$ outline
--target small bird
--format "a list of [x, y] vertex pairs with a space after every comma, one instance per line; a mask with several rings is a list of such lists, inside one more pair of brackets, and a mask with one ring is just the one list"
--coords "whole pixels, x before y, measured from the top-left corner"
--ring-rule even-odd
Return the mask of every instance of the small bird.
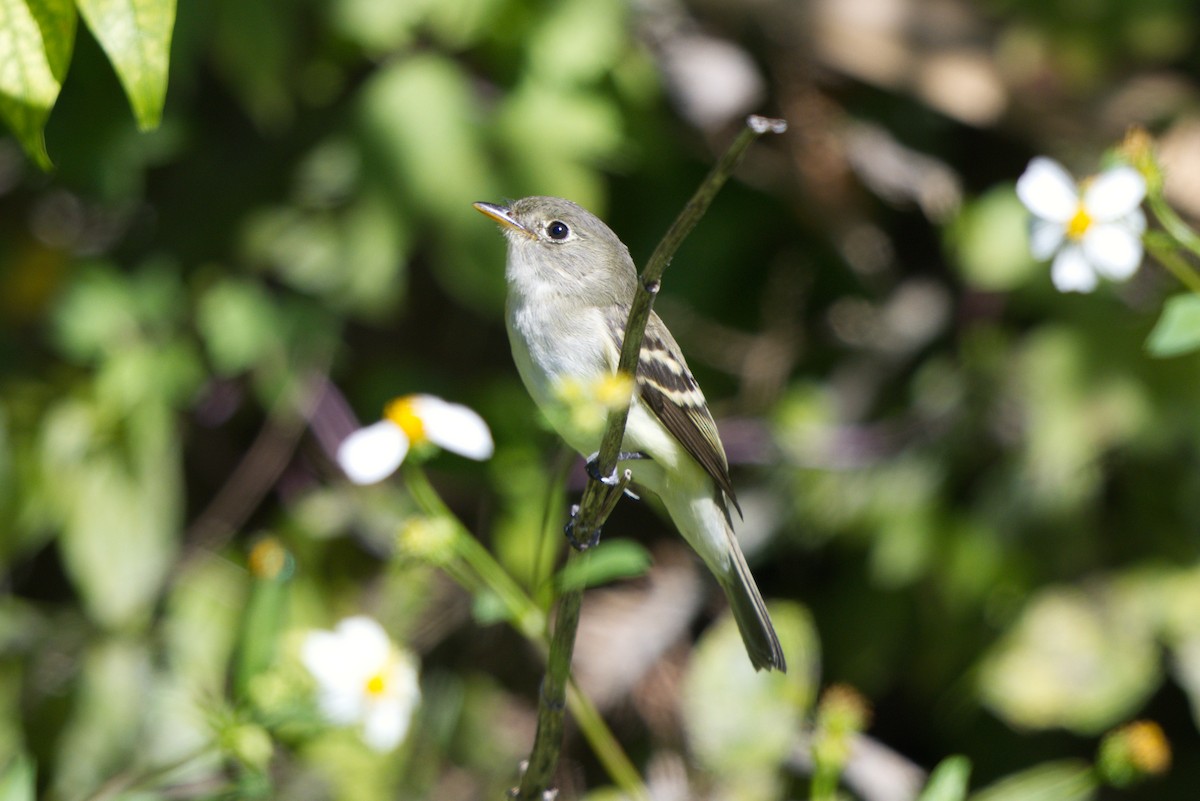
[[[596, 454], [603, 432], [572, 424], [570, 415], [556, 413], [564, 381], [582, 384], [615, 375], [629, 311], [635, 294], [637, 271], [627, 248], [603, 221], [571, 200], [536, 195], [505, 205], [480, 202], [473, 207], [500, 224], [507, 240], [507, 284], [506, 323], [515, 363], [528, 391], [566, 443], [583, 455]], [[786, 670], [785, 658], [768, 613], [733, 531], [730, 504], [741, 514], [729, 475], [727, 458], [706, 401], [673, 336], [656, 313], [650, 313], [636, 371], [634, 399], [630, 408], [621, 459], [639, 459], [633, 467], [634, 483], [658, 495], [683, 537], [704, 561], [725, 592], [754, 668]]]

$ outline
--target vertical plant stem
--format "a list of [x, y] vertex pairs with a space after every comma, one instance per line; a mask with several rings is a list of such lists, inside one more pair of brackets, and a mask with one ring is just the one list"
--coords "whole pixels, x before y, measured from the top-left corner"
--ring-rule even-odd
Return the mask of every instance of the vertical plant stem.
[[1150, 192], [1147, 198], [1149, 207], [1164, 229], [1175, 241], [1198, 257], [1200, 257], [1200, 235], [1184, 222], [1167, 202], [1161, 191]]
[[[499, 598], [507, 611], [510, 623], [548, 658], [551, 650], [546, 631], [545, 615], [486, 549], [482, 546], [449, 510], [420, 467], [410, 463], [404, 466], [405, 484], [411, 496], [425, 514], [448, 521], [454, 526], [454, 550], [458, 560], [441, 566], [452, 578], [471, 592], [487, 591]], [[586, 740], [614, 782], [626, 796], [637, 801], [648, 801], [648, 795], [637, 772], [603, 719], [590, 701], [573, 686], [567, 697], [567, 704]], [[569, 654], [565, 666], [569, 668]], [[561, 735], [561, 721], [558, 728]]]
[[1161, 236], [1161, 232], [1157, 237], [1153, 232], [1145, 237], [1146, 246], [1156, 259], [1186, 287], [1195, 294], [1200, 294], [1200, 277], [1195, 270], [1178, 252], [1174, 244], [1177, 240], [1172, 237]]
[[[537, 798], [547, 789], [537, 784], [541, 777], [553, 776], [561, 746], [566, 708], [566, 691], [570, 676], [570, 665], [582, 601], [582, 591], [568, 591], [562, 595], [551, 641], [547, 669], [540, 688], [538, 708], [538, 724], [533, 748], [518, 791], [518, 798]], [[567, 566], [572, 568], [589, 560], [589, 554], [572, 549], [568, 551]]]
[[[701, 218], [752, 142], [764, 133], [783, 133], [786, 129], [786, 122], [754, 115], [708, 174], [657, 246], [641, 274], [626, 326], [617, 372], [635, 376], [645, 329], [663, 273], [679, 246]], [[548, 669], [539, 698], [538, 728], [530, 758], [515, 797], [524, 801], [542, 801], [550, 787], [561, 749], [565, 693], [582, 600], [583, 586], [566, 589], [559, 600], [559, 611], [551, 644]], [[572, 544], [595, 542], [608, 515], [630, 478], [628, 470], [616, 487], [589, 481], [571, 524]], [[606, 476], [614, 474], [630, 407], [626, 404], [609, 414], [598, 457], [599, 473]], [[632, 797], [643, 799], [649, 797], [639, 780], [639, 792]], [[566, 671], [562, 677], [550, 675], [558, 668]], [[573, 551], [568, 560], [576, 558]]]

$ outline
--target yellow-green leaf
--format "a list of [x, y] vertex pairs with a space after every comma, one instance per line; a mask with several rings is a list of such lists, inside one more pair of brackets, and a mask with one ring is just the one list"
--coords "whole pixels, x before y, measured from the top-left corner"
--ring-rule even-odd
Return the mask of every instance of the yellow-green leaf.
[[140, 129], [147, 130], [156, 127], [160, 121], [167, 88], [169, 54], [176, 9], [175, 0], [76, 0], [79, 11], [114, 67], [124, 88]]
[[1200, 298], [1192, 294], [1182, 294], [1166, 300], [1162, 314], [1148, 338], [1145, 345], [1152, 355], [1165, 358], [1181, 355], [1200, 349]]
[[[684, 677], [681, 702], [682, 719], [690, 749], [698, 764], [732, 784], [755, 783], [755, 778], [773, 774], [792, 746], [799, 725], [814, 700], [819, 679], [819, 640], [809, 612], [795, 603], [777, 602], [768, 605], [789, 665], [787, 674], [753, 670], [732, 616], [727, 615], [705, 632], [698, 643]], [[729, 793], [729, 797], [752, 798], [762, 797], [742, 787], [743, 793]]]
[[16, 136], [29, 156], [44, 170], [52, 166], [44, 144], [43, 127], [58, 96], [72, 54], [76, 22], [75, 10], [70, 0], [0, 0], [0, 116]]
[[33, 801], [35, 797], [35, 784], [36, 774], [33, 760], [21, 753], [11, 758], [0, 773], [0, 801]]
[[963, 801], [966, 797], [971, 769], [971, 763], [965, 756], [955, 755], [945, 759], [935, 768], [917, 801]]

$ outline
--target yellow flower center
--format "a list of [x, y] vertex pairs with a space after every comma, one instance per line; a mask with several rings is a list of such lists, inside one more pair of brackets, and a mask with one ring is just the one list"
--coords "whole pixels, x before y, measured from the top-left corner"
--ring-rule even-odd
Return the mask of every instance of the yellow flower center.
[[426, 441], [425, 426], [418, 414], [416, 407], [418, 399], [414, 396], [410, 395], [393, 400], [385, 406], [384, 417], [399, 427], [413, 444], [421, 443]]
[[1171, 761], [1171, 749], [1163, 731], [1156, 723], [1149, 721], [1137, 721], [1126, 726], [1124, 730], [1128, 738], [1128, 744], [1131, 760], [1136, 767], [1150, 774], [1161, 774], [1167, 770]]
[[248, 562], [251, 572], [256, 578], [268, 580], [278, 578], [288, 565], [289, 555], [279, 540], [273, 537], [265, 537], [257, 542], [250, 551]]
[[1078, 240], [1082, 238], [1093, 223], [1093, 219], [1081, 201], [1078, 205], [1074, 214], [1068, 222], [1066, 228], [1066, 236], [1072, 240]]
[[382, 671], [371, 676], [367, 680], [365, 687], [366, 694], [373, 697], [379, 697], [385, 693], [387, 685], [386, 679]]

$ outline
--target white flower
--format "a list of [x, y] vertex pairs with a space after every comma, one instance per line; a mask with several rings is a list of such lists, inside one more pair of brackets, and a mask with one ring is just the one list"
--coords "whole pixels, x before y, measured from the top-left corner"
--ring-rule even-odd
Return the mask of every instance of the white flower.
[[307, 634], [301, 647], [301, 660], [318, 684], [318, 704], [323, 716], [336, 725], [359, 725], [364, 740], [372, 749], [383, 752], [393, 749], [404, 740], [420, 695], [415, 657], [393, 644], [379, 623], [368, 617], [357, 616], [342, 620], [334, 631], [313, 631]]
[[1078, 186], [1060, 164], [1044, 156], [1032, 160], [1016, 184], [1017, 196], [1035, 217], [1030, 232], [1031, 253], [1040, 261], [1054, 256], [1051, 275], [1053, 283], [1061, 291], [1089, 292], [1095, 287], [1099, 276], [1119, 281], [1128, 279], [1141, 263], [1143, 252], [1141, 237], [1147, 224], [1140, 205], [1146, 194], [1145, 181], [1137, 171], [1127, 166], [1112, 168]]
[[383, 480], [400, 466], [412, 445], [428, 442], [466, 457], [478, 460], [490, 458], [494, 450], [493, 440], [484, 419], [468, 407], [448, 402], [433, 396], [420, 394], [405, 396], [391, 401], [385, 409], [383, 420], [353, 432], [338, 446], [337, 461], [350, 480], [358, 484], [371, 484]]

